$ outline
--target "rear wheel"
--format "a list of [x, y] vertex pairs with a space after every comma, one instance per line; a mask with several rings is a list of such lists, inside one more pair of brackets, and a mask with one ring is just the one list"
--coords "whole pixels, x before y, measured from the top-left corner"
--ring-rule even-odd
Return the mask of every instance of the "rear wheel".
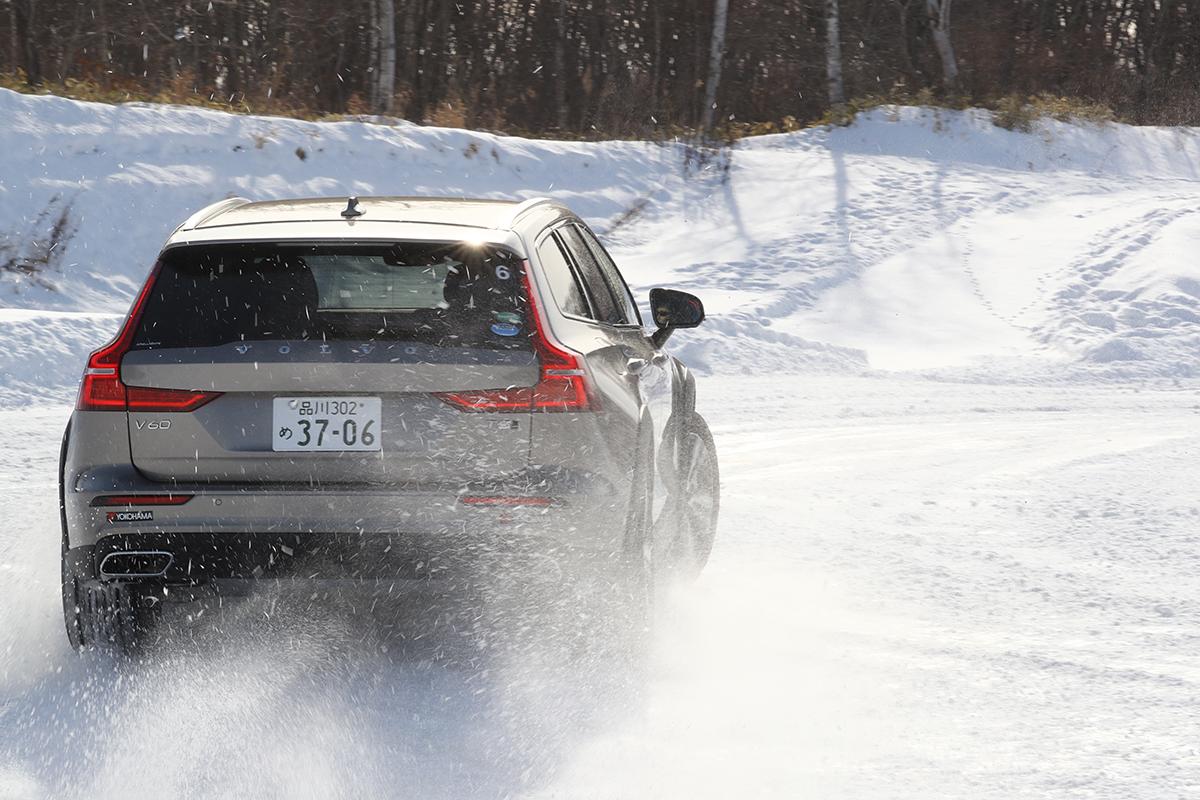
[[65, 626], [70, 644], [75, 649], [95, 648], [106, 649], [122, 655], [129, 655], [137, 651], [140, 635], [148, 626], [148, 614], [138, 607], [138, 597], [127, 584], [101, 582], [93, 579], [82, 565], [75, 563], [64, 543], [62, 567], [62, 594]]
[[80, 622], [83, 646], [110, 649], [118, 654], [129, 655], [138, 649], [139, 613], [135, 606], [134, 596], [127, 585], [116, 583], [83, 585], [80, 593]]
[[80, 618], [80, 604], [78, 594], [78, 583], [75, 570], [70, 562], [70, 552], [68, 548], [65, 531], [63, 537], [61, 567], [61, 587], [65, 627], [69, 642], [73, 649], [78, 650], [83, 646], [82, 625]]

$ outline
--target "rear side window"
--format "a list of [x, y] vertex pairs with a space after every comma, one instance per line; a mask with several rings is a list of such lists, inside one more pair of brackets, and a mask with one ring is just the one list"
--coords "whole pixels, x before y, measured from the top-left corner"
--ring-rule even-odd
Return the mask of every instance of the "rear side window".
[[623, 306], [614, 295], [603, 275], [599, 263], [578, 230], [574, 225], [565, 225], [558, 232], [580, 271], [581, 276], [595, 309], [595, 320], [610, 324], [624, 324], [628, 322], [624, 315]]
[[559, 307], [564, 313], [582, 317], [590, 317], [590, 311], [580, 286], [556, 238], [552, 235], [546, 237], [537, 249], [540, 262], [551, 285], [552, 292]]
[[398, 243], [382, 245], [214, 245], [177, 248], [164, 254], [160, 271], [147, 300], [133, 349], [213, 346], [246, 340], [409, 341], [445, 346], [482, 347], [492, 349], [530, 349], [519, 258], [493, 247], [458, 244]]

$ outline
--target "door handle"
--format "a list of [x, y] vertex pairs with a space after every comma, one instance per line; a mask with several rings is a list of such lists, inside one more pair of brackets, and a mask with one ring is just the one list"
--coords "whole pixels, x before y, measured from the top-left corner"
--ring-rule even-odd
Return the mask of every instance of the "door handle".
[[627, 359], [625, 367], [624, 375], [639, 375], [649, 365], [649, 361], [640, 357], [632, 357]]

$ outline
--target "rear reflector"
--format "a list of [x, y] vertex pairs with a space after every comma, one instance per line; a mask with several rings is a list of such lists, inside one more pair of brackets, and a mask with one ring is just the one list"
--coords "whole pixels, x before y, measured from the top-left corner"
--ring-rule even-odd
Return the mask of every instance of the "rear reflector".
[[184, 412], [194, 410], [218, 397], [221, 393], [198, 391], [136, 387], [127, 387], [127, 406], [129, 411], [171, 411]]
[[511, 389], [495, 390], [475, 390], [455, 392], [436, 393], [437, 397], [442, 401], [467, 411], [516, 412], [531, 410], [533, 389], [528, 387], [520, 387]]
[[555, 499], [546, 497], [526, 496], [461, 496], [460, 500], [463, 504], [477, 506], [512, 507], [526, 506], [531, 507], [547, 507], [555, 504]]
[[91, 507], [138, 506], [176, 506], [185, 504], [195, 496], [188, 494], [158, 494], [154, 495], [148, 494], [126, 494], [124, 495], [105, 495], [94, 498], [91, 502]]

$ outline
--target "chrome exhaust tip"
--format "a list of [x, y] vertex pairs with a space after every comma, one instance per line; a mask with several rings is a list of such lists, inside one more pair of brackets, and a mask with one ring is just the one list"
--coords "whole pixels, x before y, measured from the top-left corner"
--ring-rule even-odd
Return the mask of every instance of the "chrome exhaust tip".
[[120, 551], [107, 554], [100, 563], [100, 575], [105, 578], [147, 578], [162, 577], [174, 562], [174, 557], [171, 553], [163, 551]]

